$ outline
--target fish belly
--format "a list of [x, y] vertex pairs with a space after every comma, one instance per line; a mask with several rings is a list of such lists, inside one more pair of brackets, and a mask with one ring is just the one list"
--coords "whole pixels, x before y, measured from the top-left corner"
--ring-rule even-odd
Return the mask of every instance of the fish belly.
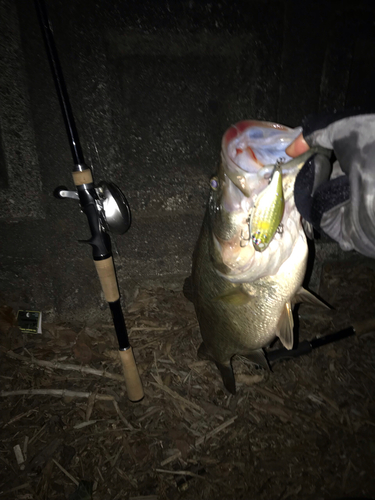
[[[306, 270], [307, 256], [307, 243], [302, 227], [291, 255], [281, 266], [275, 276], [267, 276], [252, 283], [233, 284], [217, 274], [209, 254], [209, 240], [211, 236], [207, 228], [203, 227], [200, 237], [197, 244], [193, 266], [193, 273], [194, 303], [202, 338], [209, 355], [218, 363], [226, 365], [235, 354], [245, 355], [267, 346], [275, 337], [280, 319], [285, 309], [286, 303], [290, 302], [302, 284]], [[241, 286], [244, 291], [249, 294], [249, 302], [241, 305], [229, 304], [216, 298], [226, 294], [233, 286]]]

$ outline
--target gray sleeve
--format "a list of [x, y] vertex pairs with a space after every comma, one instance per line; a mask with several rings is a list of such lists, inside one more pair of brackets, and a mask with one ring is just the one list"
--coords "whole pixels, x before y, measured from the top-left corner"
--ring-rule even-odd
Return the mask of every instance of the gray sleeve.
[[348, 117], [337, 121], [320, 130], [316, 130], [304, 139], [311, 146], [318, 145], [334, 150], [339, 165], [336, 165], [336, 175], [348, 175], [350, 188], [350, 199], [344, 203], [335, 207], [324, 213], [321, 222], [321, 228], [330, 236], [337, 241], [344, 250], [355, 250], [367, 256], [375, 258], [375, 114]]

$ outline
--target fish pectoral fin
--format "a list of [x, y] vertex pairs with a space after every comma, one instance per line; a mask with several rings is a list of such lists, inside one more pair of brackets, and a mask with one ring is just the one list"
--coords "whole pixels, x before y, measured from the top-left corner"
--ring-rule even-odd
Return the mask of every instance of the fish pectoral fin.
[[184, 281], [183, 288], [183, 294], [188, 301], [193, 302], [194, 293], [193, 292], [193, 285], [192, 276], [188, 276]]
[[313, 240], [314, 238], [314, 230], [312, 224], [304, 219], [302, 219], [302, 225], [306, 235], [309, 239]]
[[252, 351], [246, 355], [242, 355], [245, 357], [251, 362], [265, 369], [270, 370], [270, 366], [266, 357], [265, 353], [263, 349], [260, 349]]
[[284, 310], [279, 321], [278, 330], [276, 334], [279, 338], [285, 348], [289, 350], [293, 348], [294, 338], [293, 332], [294, 322], [292, 312], [292, 307], [290, 302], [287, 302], [285, 306]]
[[238, 305], [245, 305], [249, 303], [252, 298], [250, 294], [244, 290], [241, 286], [232, 288], [232, 289], [224, 293], [217, 296], [212, 300], [217, 301], [221, 301], [225, 303], [237, 306]]
[[321, 307], [328, 309], [332, 309], [320, 299], [307, 290], [305, 288], [301, 287], [296, 294], [292, 300], [292, 304], [299, 303], [304, 303]]

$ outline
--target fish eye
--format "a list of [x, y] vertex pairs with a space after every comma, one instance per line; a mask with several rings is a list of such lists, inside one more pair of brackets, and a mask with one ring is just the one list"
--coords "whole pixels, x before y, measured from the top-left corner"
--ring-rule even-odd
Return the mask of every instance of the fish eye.
[[212, 189], [212, 190], [216, 191], [218, 189], [219, 185], [219, 181], [217, 177], [215, 176], [210, 179], [210, 186]]

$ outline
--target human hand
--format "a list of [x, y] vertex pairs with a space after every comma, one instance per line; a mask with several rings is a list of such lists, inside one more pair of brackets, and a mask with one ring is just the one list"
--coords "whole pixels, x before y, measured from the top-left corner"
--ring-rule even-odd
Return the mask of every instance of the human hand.
[[296, 179], [294, 194], [296, 205], [303, 218], [314, 226], [317, 230], [321, 230], [339, 243], [340, 247], [345, 250], [355, 250], [367, 256], [375, 258], [375, 114], [362, 114], [350, 112], [308, 116], [302, 123], [303, 133], [287, 148], [286, 153], [293, 157], [300, 155], [311, 147], [317, 145], [333, 150], [335, 160], [333, 164], [323, 155], [316, 154], [306, 162]]

